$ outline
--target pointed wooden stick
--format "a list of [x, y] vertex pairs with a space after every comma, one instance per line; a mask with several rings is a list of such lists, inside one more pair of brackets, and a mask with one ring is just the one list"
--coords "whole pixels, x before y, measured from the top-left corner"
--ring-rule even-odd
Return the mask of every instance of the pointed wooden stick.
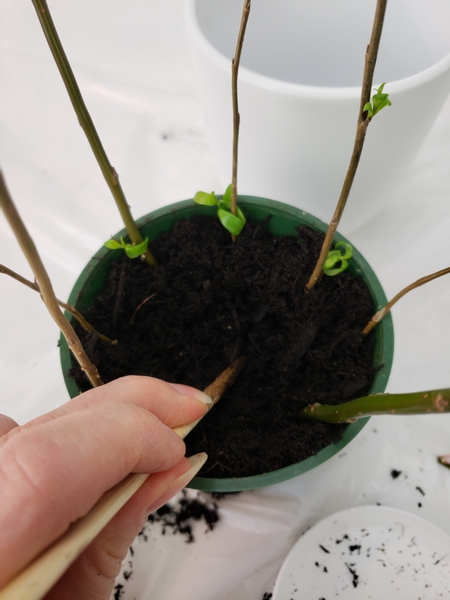
[[[74, 524], [65, 534], [24, 569], [16, 578], [0, 591], [0, 600], [40, 600], [53, 586], [75, 560], [143, 484], [150, 475], [144, 474], [131, 474], [105, 494], [88, 514]], [[207, 412], [213, 407], [229, 387], [233, 384], [245, 365], [245, 358], [240, 358], [229, 367], [209, 386], [203, 391], [213, 399], [212, 405], [208, 405]], [[173, 430], [182, 438], [186, 437], [201, 419]]]

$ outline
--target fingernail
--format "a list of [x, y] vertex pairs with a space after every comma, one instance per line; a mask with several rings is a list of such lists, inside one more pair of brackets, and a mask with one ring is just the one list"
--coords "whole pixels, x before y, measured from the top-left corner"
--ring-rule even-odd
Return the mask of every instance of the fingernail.
[[203, 452], [197, 454], [186, 458], [192, 464], [191, 468], [182, 475], [176, 479], [172, 482], [171, 487], [178, 490], [183, 488], [195, 477], [202, 467], [206, 462], [208, 458], [207, 454]]
[[166, 497], [171, 498], [182, 489], [187, 486], [190, 481], [195, 477], [207, 460], [209, 456], [203, 452], [186, 458], [192, 464], [191, 468], [182, 475], [173, 481], [171, 483], [159, 496], [146, 510], [146, 516], [157, 510], [161, 505], [161, 497]]
[[183, 384], [171, 383], [172, 386], [183, 395], [196, 399], [206, 405], [211, 405], [213, 401], [208, 395], [197, 389]]

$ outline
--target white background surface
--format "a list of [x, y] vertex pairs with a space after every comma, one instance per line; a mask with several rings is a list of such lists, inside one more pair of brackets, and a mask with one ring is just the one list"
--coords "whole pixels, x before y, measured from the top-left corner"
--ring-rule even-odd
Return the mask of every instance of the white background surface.
[[450, 536], [427, 521], [409, 512], [386, 506], [357, 506], [328, 516], [306, 532], [293, 547], [283, 565], [273, 592], [273, 600], [301, 600], [305, 598], [335, 598], [342, 595], [347, 600], [373, 600], [379, 598], [434, 600], [447, 597], [450, 591], [448, 574], [449, 564]]
[[[222, 522], [207, 536], [199, 527], [196, 544], [187, 546], [180, 537], [154, 536], [138, 548], [132, 579], [127, 582], [125, 598], [258, 600], [270, 589], [284, 557], [301, 532], [324, 516], [347, 507], [378, 502], [416, 512], [449, 532], [450, 472], [435, 463], [437, 454], [450, 452], [450, 416], [410, 418], [375, 418], [343, 453], [321, 467], [290, 482], [225, 499], [221, 504]], [[126, 4], [110, 0], [70, 0], [51, 4], [54, 19], [112, 164], [116, 167], [136, 217], [174, 201], [191, 197], [199, 189], [222, 191], [224, 187], [211, 156], [184, 33], [182, 0], [129, 0]], [[102, 243], [123, 226], [79, 126], [45, 42], [31, 3], [24, 0], [0, 0], [0, 163], [9, 186], [50, 273], [58, 296], [65, 300], [80, 270]], [[448, 266], [450, 257], [450, 105], [448, 101], [400, 190], [368, 225], [348, 235], [376, 271], [389, 298], [416, 278]], [[4, 276], [0, 280], [0, 410], [23, 422], [68, 400], [59, 365], [57, 332], [37, 295]], [[449, 386], [450, 341], [450, 279], [443, 278], [407, 296], [393, 311], [396, 340], [395, 358], [388, 391], [408, 391]], [[0, 214], [0, 262], [33, 278], [5, 221]], [[392, 467], [403, 472], [395, 481], [389, 474]]]

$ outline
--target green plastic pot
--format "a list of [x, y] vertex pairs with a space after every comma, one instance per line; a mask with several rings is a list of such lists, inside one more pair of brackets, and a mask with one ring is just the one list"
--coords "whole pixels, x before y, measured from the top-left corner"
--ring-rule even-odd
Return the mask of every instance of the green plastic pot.
[[[236, 478], [217, 478], [195, 477], [189, 487], [208, 491], [231, 492], [259, 488], [278, 483], [295, 477], [320, 465], [342, 450], [361, 430], [367, 424], [368, 418], [363, 418], [348, 426], [339, 442], [329, 445], [310, 458], [275, 471], [248, 477]], [[295, 228], [300, 225], [306, 225], [318, 231], [325, 232], [328, 226], [318, 219], [301, 210], [279, 202], [258, 197], [240, 196], [240, 205], [246, 215], [255, 220], [262, 220], [271, 215], [266, 228], [274, 235], [295, 235]], [[70, 295], [68, 302], [82, 312], [89, 308], [95, 299], [101, 292], [111, 263], [123, 255], [121, 250], [112, 250], [102, 247], [91, 260], [80, 275]], [[161, 233], [170, 230], [176, 221], [197, 214], [215, 215], [216, 208], [196, 205], [190, 200], [179, 202], [152, 212], [138, 220], [138, 225], [144, 238], [148, 237], [151, 242]], [[389, 313], [374, 331], [375, 338], [374, 365], [385, 365], [376, 374], [370, 393], [381, 393], [385, 391], [392, 365], [394, 342], [392, 318]], [[350, 262], [349, 271], [361, 275], [372, 295], [375, 310], [380, 309], [387, 301], [382, 288], [374, 272], [360, 253], [353, 246], [353, 258]], [[71, 397], [79, 396], [80, 390], [74, 381], [66, 376], [72, 366], [70, 352], [63, 335], [60, 341], [61, 363], [66, 386]], [[335, 241], [347, 241], [342, 235], [336, 234]], [[123, 236], [127, 240], [126, 230], [122, 230], [115, 237]]]

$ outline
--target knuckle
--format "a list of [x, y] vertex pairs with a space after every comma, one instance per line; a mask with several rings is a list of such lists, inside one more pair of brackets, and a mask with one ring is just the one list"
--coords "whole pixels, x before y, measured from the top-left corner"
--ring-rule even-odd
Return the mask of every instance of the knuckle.
[[104, 542], [101, 546], [96, 548], [95, 551], [89, 554], [90, 569], [93, 576], [97, 578], [100, 577], [109, 580], [114, 580], [120, 572], [121, 566], [126, 554], [128, 547], [122, 549], [120, 546], [110, 542]]
[[47, 493], [46, 476], [43, 477], [42, 470], [36, 468], [34, 462], [36, 458], [36, 454], [29, 453], [27, 445], [22, 442], [26, 432], [17, 431], [16, 435], [12, 435], [3, 449], [1, 465], [3, 485], [9, 483], [13, 485], [15, 489], [20, 489], [25, 495], [29, 495], [34, 498], [43, 496]]

